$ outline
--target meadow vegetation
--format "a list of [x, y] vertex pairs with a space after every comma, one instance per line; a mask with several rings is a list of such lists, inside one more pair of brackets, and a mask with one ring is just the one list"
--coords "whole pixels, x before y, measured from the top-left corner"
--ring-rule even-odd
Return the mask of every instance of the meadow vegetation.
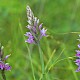
[[[77, 42], [78, 36], [80, 33], [80, 0], [0, 0], [0, 42], [4, 47], [4, 51], [5, 55], [10, 54], [12, 54], [11, 55], [7, 61], [12, 66], [11, 71], [7, 71], [5, 72], [7, 79], [8, 80], [34, 80], [31, 68], [31, 65], [28, 52], [30, 51], [27, 49], [30, 49], [33, 67], [34, 69], [34, 74], [36, 78], [36, 80], [39, 80], [41, 76], [41, 65], [39, 53], [37, 45], [25, 43], [25, 39], [27, 39], [28, 38], [23, 35], [29, 30], [25, 27], [28, 25], [27, 20], [26, 10], [26, 6], [29, 5], [34, 13], [34, 15], [38, 17], [40, 19], [40, 23], [43, 23], [43, 28], [44, 26], [47, 30], [48, 37], [43, 37], [40, 42], [42, 51], [43, 51], [44, 65], [46, 69], [45, 72], [44, 76], [44, 80], [79, 80], [80, 78], [80, 72], [76, 73], [75, 71], [77, 67], [74, 62], [74, 61], [76, 58], [75, 57], [76, 52], [74, 51], [78, 49], [77, 45], [79, 42], [78, 40]], [[0, 75], [1, 77], [1, 73]]]

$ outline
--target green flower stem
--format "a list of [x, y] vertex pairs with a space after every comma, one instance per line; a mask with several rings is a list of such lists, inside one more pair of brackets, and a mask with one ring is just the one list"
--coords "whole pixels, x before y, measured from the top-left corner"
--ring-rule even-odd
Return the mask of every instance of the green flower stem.
[[42, 80], [45, 73], [44, 64], [43, 53], [41, 49], [39, 42], [38, 45], [40, 56], [40, 58], [42, 70]]
[[36, 80], [34, 73], [34, 70], [32, 62], [31, 53], [30, 49], [28, 47], [29, 57], [31, 65], [32, 72], [34, 80]]
[[6, 80], [6, 78], [4, 70], [1, 71], [3, 72], [1, 72], [3, 80]]

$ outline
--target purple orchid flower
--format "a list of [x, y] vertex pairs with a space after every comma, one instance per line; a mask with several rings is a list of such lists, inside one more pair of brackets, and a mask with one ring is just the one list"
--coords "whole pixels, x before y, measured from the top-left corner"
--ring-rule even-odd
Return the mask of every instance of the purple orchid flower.
[[80, 50], [76, 50], [77, 54], [75, 55], [80, 58]]
[[5, 63], [6, 59], [8, 59], [11, 54], [6, 56], [3, 58], [2, 46], [0, 49], [0, 69], [3, 70], [11, 70], [11, 66], [9, 66], [9, 63]]
[[33, 44], [34, 42], [34, 44], [38, 43], [43, 36], [47, 36], [46, 33], [47, 29], [43, 28], [42, 27], [42, 22], [39, 26], [39, 19], [36, 18], [38, 17], [34, 17], [34, 15], [32, 11], [28, 5], [27, 8], [27, 12], [28, 22], [27, 20], [28, 24], [27, 27], [30, 31], [31, 32], [26, 32], [25, 36], [29, 37], [28, 38], [28, 39], [24, 41], [27, 42], [31, 44]]
[[[80, 72], [80, 50], [78, 50], [76, 50], [76, 57], [79, 58], [74, 61], [75, 63], [78, 67], [76, 71], [76, 72]], [[79, 49], [80, 49], [80, 44], [77, 45]], [[79, 40], [80, 42], [80, 39], [78, 39]], [[80, 35], [79, 34], [79, 36], [80, 36]]]

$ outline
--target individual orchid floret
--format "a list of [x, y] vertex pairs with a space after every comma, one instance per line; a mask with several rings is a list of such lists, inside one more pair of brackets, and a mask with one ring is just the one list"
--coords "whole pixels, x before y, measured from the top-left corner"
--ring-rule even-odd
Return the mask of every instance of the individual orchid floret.
[[34, 43], [35, 41], [34, 42], [34, 37], [30, 32], [26, 32], [25, 36], [26, 36], [30, 37], [26, 40], [24, 41], [30, 43]]
[[46, 31], [48, 30], [44, 28], [40, 31], [41, 35], [42, 36], [46, 36]]
[[9, 55], [7, 55], [4, 59], [4, 60], [8, 59], [11, 55], [10, 53]]
[[1, 60], [0, 62], [0, 69], [3, 70], [4, 68], [4, 64]]
[[80, 66], [80, 59], [76, 59], [76, 61], [73, 61], [77, 64], [76, 65]]
[[30, 32], [26, 32], [25, 36], [29, 37], [28, 38], [28, 39], [24, 41], [27, 42], [31, 44], [37, 44], [43, 36], [47, 36], [46, 33], [47, 29], [43, 28], [42, 29], [42, 24], [43, 23], [39, 24], [39, 20], [36, 16], [35, 18], [34, 15], [32, 11], [29, 6], [26, 7], [27, 11], [28, 25], [26, 27], [28, 28]]
[[77, 54], [76, 52], [76, 56], [80, 58], [80, 50], [76, 50]]
[[29, 38], [26, 40], [24, 41], [29, 43], [31, 43], [29, 44], [35, 43], [34, 40], [34, 38]]
[[11, 66], [9, 66], [9, 63], [6, 63], [4, 67], [5, 70], [11, 70]]
[[80, 48], [80, 44], [78, 44], [78, 48]]
[[80, 66], [78, 66], [78, 69], [74, 72], [80, 72]]

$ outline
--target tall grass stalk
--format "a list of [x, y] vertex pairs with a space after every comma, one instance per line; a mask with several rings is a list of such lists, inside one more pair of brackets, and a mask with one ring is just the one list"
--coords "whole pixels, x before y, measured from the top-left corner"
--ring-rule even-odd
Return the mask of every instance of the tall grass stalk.
[[[48, 68], [48, 71], [44, 74], [47, 75], [47, 73], [52, 69], [50, 68], [54, 67], [54, 65], [63, 60], [68, 59], [66, 58], [59, 60], [58, 60], [62, 54], [64, 50], [65, 49], [63, 49], [60, 54], [54, 61], [49, 68], [48, 67], [48, 66], [52, 59], [54, 52], [55, 54], [55, 49], [52, 53], [52, 55], [51, 55], [49, 60], [45, 68], [45, 72], [47, 69]], [[41, 80], [43, 76], [41, 75], [40, 79], [38, 80]]]
[[[47, 69], [49, 64], [51, 61], [54, 54], [56, 50], [54, 50], [51, 55], [45, 67], [45, 70], [46, 72], [46, 68]], [[44, 75], [41, 75], [39, 80], [41, 80], [43, 76]], [[45, 73], [45, 74], [46, 74], [47, 73]]]
[[51, 55], [45, 67], [45, 71], [47, 69], [49, 64], [51, 61], [56, 50], [54, 48], [54, 50]]
[[[67, 60], [68, 62], [73, 75], [75, 80], [78, 80], [78, 78], [76, 74], [73, 66], [71, 61], [68, 59]], [[64, 53], [66, 57], [68, 57], [68, 53], [66, 49]], [[65, 47], [65, 44], [63, 44], [62, 47]]]
[[[32, 62], [31, 52], [28, 45], [25, 43], [26, 46], [28, 50], [29, 57], [31, 65], [32, 72], [34, 80], [36, 80], [34, 72], [34, 68]], [[22, 27], [20, 22], [19, 21], [19, 26], [22, 34], [23, 36], [24, 42], [25, 40], [24, 34], [22, 28]]]
[[50, 71], [50, 70], [58, 60], [62, 54], [64, 50], [65, 49], [63, 49], [60, 54], [54, 61], [52, 65], [48, 68], [48, 71]]
[[[54, 63], [52, 64], [51, 65], [48, 69], [48, 71], [44, 74], [48, 75], [47, 74], [55, 64], [57, 62], [64, 50], [65, 49], [63, 49], [59, 56], [55, 59]], [[54, 50], [47, 64], [45, 68], [45, 72], [47, 69], [47, 67], [52, 59], [52, 57], [55, 52], [55, 50]], [[43, 76], [41, 75], [40, 79], [38, 80], [41, 80]]]

